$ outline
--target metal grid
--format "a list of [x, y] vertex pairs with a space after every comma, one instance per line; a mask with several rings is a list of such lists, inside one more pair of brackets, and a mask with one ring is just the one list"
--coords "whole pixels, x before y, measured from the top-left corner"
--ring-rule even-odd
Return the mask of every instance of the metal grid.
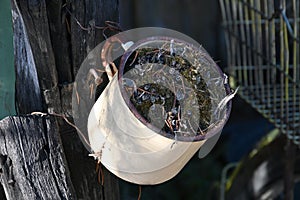
[[264, 116], [268, 119], [300, 147], [300, 80], [299, 47], [299, 28], [300, 30], [299, 0], [220, 0], [220, 5], [222, 13], [225, 30], [228, 59], [228, 66], [229, 72], [234, 81], [233, 86], [240, 85], [239, 93], [242, 97]]

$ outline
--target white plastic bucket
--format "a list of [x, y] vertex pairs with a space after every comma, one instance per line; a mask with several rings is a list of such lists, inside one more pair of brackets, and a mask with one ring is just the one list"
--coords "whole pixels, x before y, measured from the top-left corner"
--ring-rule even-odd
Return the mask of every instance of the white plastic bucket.
[[[88, 131], [91, 148], [96, 152], [101, 152], [100, 159], [102, 164], [109, 170], [119, 177], [130, 182], [141, 184], [157, 184], [168, 180], [177, 174], [201, 146], [206, 140], [194, 142], [183, 142], [165, 137], [157, 133], [150, 129], [135, 117], [124, 101], [120, 101], [122, 98], [116, 75], [112, 80], [106, 88], [93, 107], [90, 113], [88, 121]], [[126, 125], [127, 129], [123, 130]]]
[[[216, 142], [215, 136], [220, 133], [229, 116], [231, 105], [230, 101], [226, 106], [225, 110], [221, 118], [214, 122], [205, 135], [198, 135], [186, 138], [181, 137], [176, 140], [161, 134], [150, 125], [146, 123], [142, 116], [133, 110], [129, 100], [124, 95], [124, 90], [120, 81], [122, 81], [125, 64], [129, 56], [140, 46], [152, 40], [156, 40], [175, 41], [171, 38], [161, 37], [154, 38], [152, 37], [136, 43], [125, 52], [122, 58], [119, 71], [112, 79], [92, 108], [88, 120], [88, 135], [91, 148], [94, 154], [108, 170], [124, 180], [138, 184], [145, 184], [149, 185], [162, 183], [174, 177], [185, 165], [190, 159], [205, 143], [211, 139]], [[224, 82], [222, 87], [217, 92], [222, 92], [224, 97], [230, 93], [228, 85], [225, 82], [225, 77], [221, 71], [210, 57], [207, 61], [211, 63], [212, 72]], [[217, 109], [218, 101], [212, 108]], [[209, 82], [211, 77], [205, 77]], [[209, 144], [208, 149], [215, 144]]]

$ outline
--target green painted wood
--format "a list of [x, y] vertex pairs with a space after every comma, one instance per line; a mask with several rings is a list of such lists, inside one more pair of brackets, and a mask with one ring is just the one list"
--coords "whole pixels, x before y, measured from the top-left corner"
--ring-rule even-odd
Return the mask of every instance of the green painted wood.
[[0, 119], [4, 118], [5, 116], [12, 115], [16, 114], [15, 107], [15, 79], [14, 62], [13, 43], [12, 20], [11, 7], [10, 0], [1, 0], [0, 3]]

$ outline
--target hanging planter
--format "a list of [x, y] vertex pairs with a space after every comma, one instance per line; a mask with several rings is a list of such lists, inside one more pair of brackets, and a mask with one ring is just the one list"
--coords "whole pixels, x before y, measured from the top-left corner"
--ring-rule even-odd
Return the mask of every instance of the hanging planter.
[[[101, 52], [102, 64], [106, 68], [111, 80], [91, 109], [88, 119], [88, 139], [92, 154], [96, 158], [110, 171], [119, 177], [127, 181], [139, 184], [157, 184], [168, 180], [175, 176], [198, 150], [206, 144], [208, 149], [212, 148], [216, 141], [215, 135], [219, 135], [229, 116], [231, 107], [230, 98], [230, 90], [225, 76], [203, 48], [176, 38], [161, 36], [149, 37], [133, 42], [124, 41], [123, 37], [117, 35], [110, 39], [104, 44]], [[120, 43], [125, 51], [122, 56], [117, 74], [111, 56], [115, 42]]]

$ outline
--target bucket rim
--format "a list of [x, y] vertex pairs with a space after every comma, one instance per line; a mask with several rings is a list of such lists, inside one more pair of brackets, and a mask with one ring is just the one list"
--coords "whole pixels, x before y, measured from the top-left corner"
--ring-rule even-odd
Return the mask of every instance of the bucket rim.
[[[121, 58], [118, 73], [118, 82], [121, 93], [121, 95], [125, 101], [127, 106], [128, 106], [130, 111], [134, 114], [136, 118], [144, 124], [144, 125], [157, 133], [170, 139], [175, 139], [174, 135], [159, 129], [147, 121], [137, 110], [131, 102], [125, 90], [122, 85], [122, 79], [125, 68], [127, 61], [132, 54], [136, 50], [141, 46], [156, 40], [166, 41], [167, 42], [172, 40], [176, 42], [185, 44], [194, 50], [200, 49], [205, 52], [208, 59], [211, 60], [214, 65], [210, 66], [215, 68], [221, 77], [225, 80], [227, 77], [222, 71], [219, 66], [215, 63], [204, 48], [200, 44], [198, 48], [192, 44], [177, 38], [166, 36], [157, 35], [155, 36], [147, 37], [136, 42], [128, 49], [126, 50]], [[176, 136], [176, 140], [183, 142], [195, 142], [209, 139], [222, 130], [223, 126], [225, 125], [229, 118], [231, 110], [232, 104], [231, 99], [226, 106], [226, 112], [224, 118], [220, 120], [210, 128], [208, 130], [205, 134], [201, 134], [193, 136]], [[224, 81], [224, 90], [225, 88], [226, 95], [230, 95], [231, 91], [230, 87], [228, 83]]]

